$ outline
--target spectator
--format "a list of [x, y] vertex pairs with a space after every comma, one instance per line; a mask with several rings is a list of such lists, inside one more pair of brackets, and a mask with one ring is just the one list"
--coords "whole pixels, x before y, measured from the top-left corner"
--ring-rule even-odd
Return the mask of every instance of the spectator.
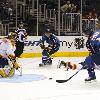
[[68, 12], [66, 13], [70, 12], [71, 8], [71, 4], [70, 1], [67, 1], [67, 3], [65, 5], [61, 6], [61, 11], [64, 12]]
[[12, 8], [10, 7], [9, 6], [8, 11], [9, 18], [11, 21], [12, 15]]
[[76, 4], [75, 6], [74, 3], [70, 3], [70, 1], [67, 1], [67, 3], [65, 5], [61, 6], [61, 11], [64, 12], [71, 13], [76, 12], [77, 8]]

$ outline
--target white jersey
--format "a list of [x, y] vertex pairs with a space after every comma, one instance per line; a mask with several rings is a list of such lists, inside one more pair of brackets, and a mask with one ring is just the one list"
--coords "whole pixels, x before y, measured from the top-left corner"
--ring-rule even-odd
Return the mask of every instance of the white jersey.
[[26, 30], [24, 29], [19, 29], [19, 28], [16, 30], [14, 31], [17, 32], [18, 36], [17, 34], [17, 41], [24, 42], [26, 39], [26, 35], [25, 37]]
[[0, 55], [4, 56], [3, 57], [7, 54], [11, 54], [14, 55], [14, 52], [16, 48], [15, 49], [15, 45], [12, 45], [11, 41], [8, 39], [1, 39], [0, 42]]

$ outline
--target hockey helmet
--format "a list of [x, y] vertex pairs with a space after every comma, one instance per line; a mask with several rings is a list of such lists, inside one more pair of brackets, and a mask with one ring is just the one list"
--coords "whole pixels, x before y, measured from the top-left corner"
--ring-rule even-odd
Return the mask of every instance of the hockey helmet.
[[85, 28], [83, 31], [86, 36], [92, 36], [93, 34], [93, 29], [88, 27], [89, 28]]
[[10, 39], [15, 39], [17, 35], [17, 34], [13, 32], [9, 32], [8, 37]]
[[24, 27], [24, 23], [22, 22], [20, 22], [19, 27], [19, 28], [23, 28]]
[[48, 28], [44, 31], [47, 33], [51, 33], [51, 29], [49, 28]]

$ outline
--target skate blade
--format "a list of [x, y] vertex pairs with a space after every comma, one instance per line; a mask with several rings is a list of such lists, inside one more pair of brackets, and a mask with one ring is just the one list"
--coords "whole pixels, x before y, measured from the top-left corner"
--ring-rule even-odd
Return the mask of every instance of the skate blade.
[[96, 78], [95, 80], [87, 81], [84, 82], [86, 83], [92, 83], [97, 82]]
[[51, 66], [53, 65], [39, 65], [39, 67], [46, 67]]

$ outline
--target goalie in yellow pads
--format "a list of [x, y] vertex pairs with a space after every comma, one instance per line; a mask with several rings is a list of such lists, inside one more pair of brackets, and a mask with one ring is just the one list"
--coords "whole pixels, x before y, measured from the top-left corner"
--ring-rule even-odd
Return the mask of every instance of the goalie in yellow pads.
[[16, 69], [17, 71], [20, 67], [16, 60], [14, 52], [16, 48], [15, 47], [15, 43], [14, 39], [8, 37], [6, 38], [0, 39], [0, 77], [1, 77], [5, 78], [14, 76], [15, 72]]

